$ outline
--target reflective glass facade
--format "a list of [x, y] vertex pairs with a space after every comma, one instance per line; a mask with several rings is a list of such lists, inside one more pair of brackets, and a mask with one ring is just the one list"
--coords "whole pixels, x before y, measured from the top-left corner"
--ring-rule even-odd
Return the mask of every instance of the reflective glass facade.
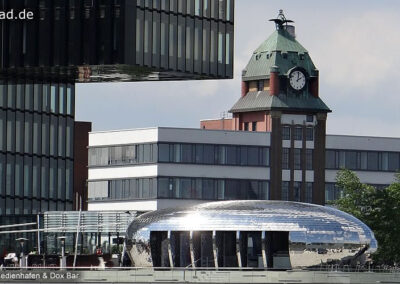
[[73, 144], [74, 122], [74, 84], [51, 83], [34, 81], [8, 81], [2, 80], [0, 86], [0, 215], [27, 215], [50, 210], [71, 210], [73, 194]]
[[269, 148], [267, 147], [227, 145], [205, 144], [160, 143], [158, 144], [146, 144], [126, 145], [107, 147], [95, 147], [89, 149], [89, 166], [93, 167], [97, 166], [126, 165], [154, 163], [177, 163], [215, 165], [244, 166], [251, 166], [266, 167], [270, 165]]
[[234, 0], [137, 0], [136, 35], [136, 53], [135, 60], [138, 65], [198, 74], [222, 77], [232, 77], [233, 63], [233, 30]]
[[400, 153], [398, 152], [377, 151], [341, 150], [336, 150], [326, 149], [326, 169], [337, 169], [344, 168], [352, 170], [378, 171], [397, 172], [400, 168]]
[[188, 199], [211, 200], [233, 200], [242, 199], [269, 200], [269, 182], [256, 180], [224, 179], [201, 178], [179, 177], [159, 177], [157, 178], [144, 178], [95, 181], [88, 182], [89, 200], [120, 200], [157, 199]]
[[234, 0], [67, 0], [5, 0], [0, 3], [0, 10], [7, 11], [14, 9], [16, 13], [25, 9], [35, 14], [32, 21], [0, 21], [3, 43], [0, 47], [0, 66], [5, 69], [24, 68], [31, 70], [40, 67], [48, 74], [60, 73], [71, 77], [78, 82], [155, 80], [233, 78]]

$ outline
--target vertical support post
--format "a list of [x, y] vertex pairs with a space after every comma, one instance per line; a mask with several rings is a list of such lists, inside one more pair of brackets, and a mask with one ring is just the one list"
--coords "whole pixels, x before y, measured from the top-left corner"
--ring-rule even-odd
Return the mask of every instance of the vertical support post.
[[216, 231], [213, 231], [212, 236], [213, 252], [215, 268], [218, 268], [218, 254], [216, 242]]
[[40, 238], [40, 217], [38, 213], [37, 215], [37, 230], [38, 228], [37, 235], [37, 241], [38, 251], [38, 255], [42, 254], [41, 253]]
[[189, 239], [190, 249], [191, 265], [194, 269], [196, 266], [196, 261], [194, 255], [194, 243], [193, 236], [194, 232], [192, 231], [190, 231], [190, 241]]
[[236, 231], [236, 252], [238, 264], [238, 268], [239, 266], [241, 269], [242, 265], [241, 255], [240, 246], [240, 239], [241, 233], [240, 231]]
[[74, 269], [76, 265], [77, 253], [78, 245], [80, 229], [81, 218], [82, 208], [82, 204], [80, 201], [80, 206], [78, 218], [78, 222], [76, 235], [75, 244], [75, 249], [74, 256], [73, 267]]
[[167, 237], [168, 241], [168, 253], [170, 265], [171, 269], [172, 268], [174, 267], [173, 258], [171, 244], [171, 231], [168, 231]]
[[262, 231], [262, 253], [263, 267], [266, 268], [267, 268], [267, 264], [266, 249], [266, 232], [264, 231]]

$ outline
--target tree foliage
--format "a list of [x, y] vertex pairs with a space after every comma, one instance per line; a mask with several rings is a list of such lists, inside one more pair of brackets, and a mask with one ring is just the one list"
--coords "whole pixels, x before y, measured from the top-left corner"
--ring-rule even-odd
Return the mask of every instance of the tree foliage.
[[337, 186], [343, 190], [343, 196], [334, 203], [338, 209], [346, 212], [358, 218], [370, 227], [374, 233], [378, 243], [378, 250], [373, 256], [374, 261], [379, 264], [386, 264], [391, 265], [400, 263], [400, 174], [396, 174], [396, 181], [389, 186], [383, 189], [377, 189], [373, 186], [361, 183], [356, 174], [349, 170], [343, 169], [338, 172], [336, 179]]

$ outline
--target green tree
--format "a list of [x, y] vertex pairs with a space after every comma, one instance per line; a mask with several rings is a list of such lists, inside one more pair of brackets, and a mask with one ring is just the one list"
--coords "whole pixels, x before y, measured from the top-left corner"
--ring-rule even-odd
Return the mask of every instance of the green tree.
[[343, 197], [334, 202], [337, 208], [355, 216], [369, 226], [373, 231], [378, 242], [378, 251], [372, 256], [375, 262], [381, 264], [387, 264], [391, 265], [400, 263], [400, 174], [396, 174], [396, 181], [386, 188], [382, 189], [377, 189], [373, 186], [361, 183], [356, 174], [349, 170], [343, 169], [338, 172], [336, 179], [337, 186], [343, 190]]

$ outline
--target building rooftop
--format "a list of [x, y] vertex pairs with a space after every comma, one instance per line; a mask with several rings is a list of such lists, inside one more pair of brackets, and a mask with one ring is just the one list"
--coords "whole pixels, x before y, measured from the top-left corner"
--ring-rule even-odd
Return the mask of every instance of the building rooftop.
[[292, 111], [298, 110], [304, 112], [304, 110], [323, 112], [332, 112], [328, 107], [320, 98], [316, 98], [307, 94], [296, 96], [290, 96], [283, 94], [279, 94], [278, 96], [274, 96], [270, 95], [268, 91], [259, 91], [257, 92], [250, 92], [246, 94], [246, 96], [240, 98], [234, 105], [231, 109], [230, 112], [234, 113], [239, 112], [261, 111], [266, 110], [272, 110], [270, 109], [279, 110], [289, 109]]

